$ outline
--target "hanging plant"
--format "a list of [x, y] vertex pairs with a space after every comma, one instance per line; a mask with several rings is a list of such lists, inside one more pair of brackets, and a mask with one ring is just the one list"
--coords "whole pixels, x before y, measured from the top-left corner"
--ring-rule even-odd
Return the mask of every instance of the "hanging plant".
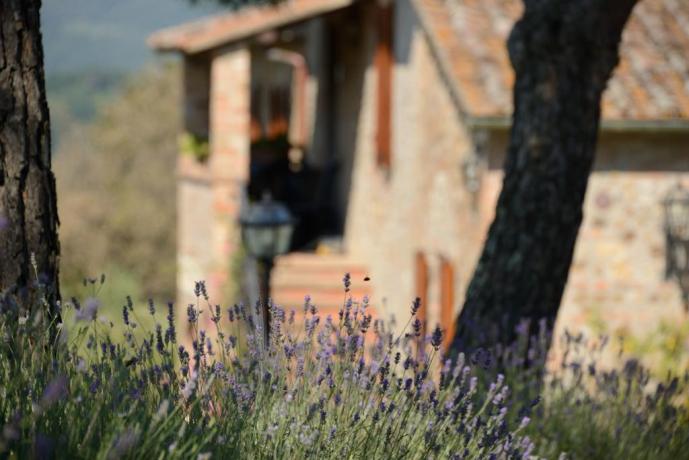
[[204, 162], [208, 159], [210, 152], [208, 138], [200, 136], [188, 132], [184, 132], [179, 139], [179, 149], [181, 154], [191, 156], [199, 162]]

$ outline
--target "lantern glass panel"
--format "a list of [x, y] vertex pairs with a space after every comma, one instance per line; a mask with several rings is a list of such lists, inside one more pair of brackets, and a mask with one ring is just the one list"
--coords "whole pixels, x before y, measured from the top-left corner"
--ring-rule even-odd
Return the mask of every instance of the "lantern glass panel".
[[249, 253], [258, 258], [268, 258], [272, 257], [274, 240], [274, 227], [266, 227], [252, 226], [244, 229], [244, 240]]
[[276, 244], [276, 255], [288, 253], [291, 240], [294, 227], [292, 224], [285, 224], [277, 227]]
[[288, 252], [294, 226], [294, 221], [288, 209], [282, 204], [271, 200], [267, 195], [263, 200], [250, 206], [240, 221], [244, 243], [249, 254], [259, 259], [271, 259], [276, 256]]

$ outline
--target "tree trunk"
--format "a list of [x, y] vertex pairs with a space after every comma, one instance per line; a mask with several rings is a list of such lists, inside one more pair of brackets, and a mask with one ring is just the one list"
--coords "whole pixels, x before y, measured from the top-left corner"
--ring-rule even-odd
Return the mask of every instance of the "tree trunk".
[[46, 99], [39, 14], [41, 0], [0, 0], [0, 292], [5, 302], [10, 298], [18, 301], [21, 308], [30, 308], [37, 305], [45, 289], [49, 312], [58, 319], [55, 301], [59, 299], [58, 275], [59, 245], [57, 235], [58, 220], [56, 202], [55, 181], [51, 168], [49, 113]]
[[498, 342], [509, 343], [516, 337], [515, 328], [521, 319], [530, 319], [532, 328], [543, 318], [551, 325], [555, 321], [566, 282], [583, 213], [582, 207], [588, 180], [594, 158], [600, 115], [601, 96], [619, 59], [618, 51], [622, 30], [637, 0], [524, 0], [525, 10], [522, 18], [516, 23], [508, 40], [508, 50], [516, 75], [512, 126], [504, 170], [504, 180], [495, 215], [483, 251], [468, 289], [464, 306], [457, 320], [455, 337], [452, 346], [454, 351], [492, 346]]

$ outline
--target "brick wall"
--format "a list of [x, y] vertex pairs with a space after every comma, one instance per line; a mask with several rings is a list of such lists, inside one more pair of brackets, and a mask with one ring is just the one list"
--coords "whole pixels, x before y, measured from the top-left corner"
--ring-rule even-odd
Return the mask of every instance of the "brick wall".
[[239, 232], [236, 224], [249, 171], [249, 137], [250, 55], [247, 47], [236, 46], [219, 49], [203, 61], [188, 58], [185, 62], [187, 81], [185, 85], [185, 109], [188, 131], [198, 135], [205, 130], [209, 135], [210, 157], [204, 164], [189, 156], [181, 155], [178, 164], [178, 211], [179, 219], [178, 264], [178, 302], [181, 315], [193, 298], [194, 281], [205, 280], [212, 299], [217, 303], [223, 302], [230, 285], [230, 273], [232, 260], [239, 247]]
[[215, 50], [211, 66], [210, 133], [210, 165], [213, 195], [213, 236], [210, 242], [215, 260], [212, 272], [208, 278], [210, 293], [217, 302], [221, 302], [226, 295], [232, 260], [241, 245], [237, 220], [239, 216], [243, 194], [248, 180], [249, 169], [250, 75], [250, 52], [246, 46], [240, 45]]

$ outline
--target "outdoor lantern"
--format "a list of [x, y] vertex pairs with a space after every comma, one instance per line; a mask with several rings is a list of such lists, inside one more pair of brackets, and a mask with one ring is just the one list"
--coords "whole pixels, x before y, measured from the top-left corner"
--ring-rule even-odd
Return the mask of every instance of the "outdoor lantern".
[[269, 304], [270, 292], [270, 277], [275, 257], [288, 252], [295, 223], [294, 219], [285, 205], [272, 200], [269, 194], [265, 194], [260, 202], [251, 204], [240, 219], [240, 223], [243, 242], [249, 255], [257, 259], [259, 286], [259, 299], [262, 304], [262, 316], [264, 331], [264, 340], [267, 345], [270, 331], [270, 308]]
[[240, 219], [243, 240], [247, 250], [250, 255], [261, 261], [272, 260], [275, 256], [286, 253], [289, 249], [292, 234], [294, 227], [294, 219], [286, 206], [271, 199], [270, 195], [266, 194], [260, 202], [250, 205], [247, 211]]
[[689, 190], [678, 184], [667, 195], [663, 202], [664, 211], [666, 242], [666, 276], [675, 278], [680, 288], [685, 309], [689, 312]]

